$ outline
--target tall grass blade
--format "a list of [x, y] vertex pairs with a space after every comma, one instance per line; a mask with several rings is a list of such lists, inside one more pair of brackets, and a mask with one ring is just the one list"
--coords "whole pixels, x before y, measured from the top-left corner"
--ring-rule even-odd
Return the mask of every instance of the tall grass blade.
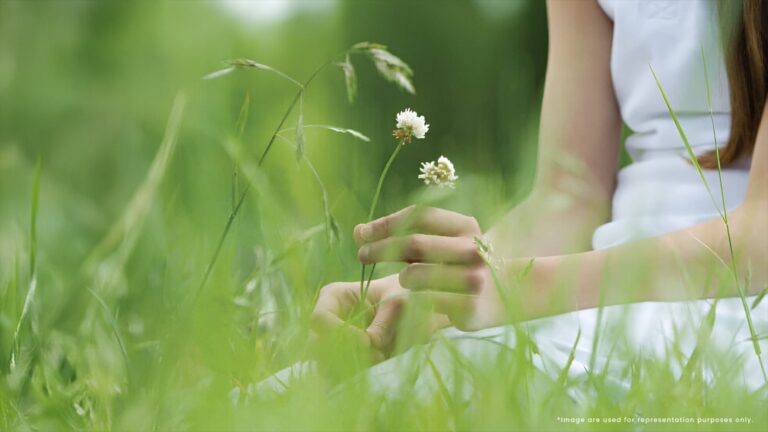
[[192, 298], [193, 304], [196, 303], [206, 283], [210, 276], [212, 270], [215, 265], [225, 240], [230, 230], [234, 220], [240, 210], [249, 190], [249, 186], [246, 186], [241, 194], [234, 207], [230, 213], [225, 224], [224, 230], [220, 236], [212, 256], [207, 265], [204, 271], [204, 274], [200, 284], [193, 294]]
[[30, 246], [29, 265], [30, 279], [32, 279], [36, 273], [37, 238], [37, 217], [39, 201], [39, 183], [41, 168], [41, 159], [39, 156], [36, 162], [34, 174], [33, 186], [31, 203], [30, 222]]
[[[722, 213], [723, 220], [727, 225], [728, 221], [727, 208], [723, 182], [722, 175], [722, 169], [720, 157], [719, 146], [717, 140], [716, 127], [715, 127], [710, 84], [708, 70], [705, 53], [703, 47], [701, 47], [701, 55], [703, 66], [706, 88], [706, 92], [710, 119], [713, 137], [713, 141], [715, 146], [715, 153], [716, 157], [718, 178], [721, 195]], [[700, 166], [698, 169], [701, 170]]]
[[[721, 192], [722, 208], [723, 221], [725, 225], [731, 259], [732, 272], [746, 318], [750, 334], [753, 340], [753, 348], [755, 352], [763, 375], [764, 380], [768, 385], [768, 374], [763, 363], [761, 350], [757, 338], [757, 333], [754, 327], [752, 318], [749, 306], [746, 300], [746, 295], [741, 285], [741, 281], [738, 274], [730, 226], [728, 218], [727, 207], [724, 190], [722, 175], [722, 169], [720, 157], [719, 148], [717, 141], [713, 110], [712, 105], [710, 83], [705, 53], [702, 46], [701, 54], [705, 78], [708, 105], [715, 146], [718, 178]], [[702, 176], [701, 167], [697, 166]]]
[[[235, 124], [235, 134], [237, 135], [238, 141], [242, 140], [245, 130], [245, 126], [248, 122], [248, 111], [251, 105], [251, 93], [246, 91], [243, 103], [240, 107], [240, 112], [237, 116], [237, 121]], [[237, 198], [239, 190], [240, 181], [236, 162], [232, 168], [232, 192], [231, 196], [232, 202], [232, 211], [234, 211], [237, 206]]]
[[[370, 142], [370, 138], [362, 133], [356, 130], [348, 128], [344, 128], [330, 125], [318, 124], [305, 124], [303, 129], [310, 129], [314, 128], [319, 129], [324, 129], [338, 133], [342, 134], [346, 134], [350, 135], [359, 140], [366, 142]], [[278, 132], [281, 133], [289, 131], [291, 129], [283, 129]]]
[[178, 133], [183, 116], [186, 100], [184, 93], [180, 92], [175, 97], [163, 139], [147, 174], [143, 182], [135, 192], [119, 220], [114, 224], [102, 240], [93, 250], [85, 263], [86, 273], [94, 274], [97, 265], [111, 254], [118, 260], [118, 264], [123, 263], [133, 250], [142, 226], [161, 181], [164, 177], [176, 146]]
[[246, 92], [244, 99], [239, 112], [237, 121], [235, 127], [238, 138], [242, 138], [247, 124], [249, 112], [250, 105], [251, 101], [250, 92]]
[[261, 155], [259, 160], [258, 165], [261, 166], [265, 160], [267, 155], [271, 149], [277, 136], [291, 112], [299, 100], [303, 93], [303, 91], [298, 91], [295, 96], [291, 103], [290, 103], [281, 120], [271, 136], [269, 141], [267, 145]]
[[[329, 244], [333, 244], [334, 241], [339, 239], [339, 228], [330, 210], [330, 203], [327, 190], [323, 181], [316, 168], [308, 158], [304, 157], [302, 160], [304, 161], [315, 179], [321, 191], [323, 211], [324, 213], [324, 224], [326, 232], [326, 236]], [[282, 135], [277, 135], [281, 140], [296, 150], [298, 145]]]
[[349, 54], [346, 54], [345, 61], [336, 63], [342, 70], [344, 74], [346, 90], [349, 104], [353, 103], [356, 98], [357, 94], [357, 78], [354, 66], [351, 62]]
[[126, 365], [128, 365], [128, 357], [127, 350], [125, 344], [121, 335], [115, 318], [111, 312], [108, 306], [101, 296], [92, 289], [88, 288], [89, 293], [94, 297], [102, 308], [111, 328], [116, 340], [117, 340]]
[[723, 217], [723, 214], [712, 192], [708, 182], [699, 163], [698, 159], [691, 146], [686, 135], [683, 130], [678, 118], [673, 110], [666, 94], [652, 66], [649, 65], [650, 70], [663, 98], [665, 104], [683, 142], [691, 162], [696, 169], [712, 201], [721, 217]]
[[[351, 129], [347, 128], [343, 128], [331, 126], [321, 125], [313, 125], [310, 127], [321, 127], [335, 132], [344, 134], [348, 134], [356, 138], [361, 141], [370, 142], [370, 138], [358, 131]], [[308, 125], [304, 127], [309, 127]]]
[[760, 292], [756, 297], [751, 306], [751, 309], [755, 309], [761, 302], [766, 296], [767, 293], [768, 295], [768, 287], [767, 287], [760, 291]]
[[204, 76], [202, 80], [209, 80], [221, 77], [222, 76], [226, 75], [234, 71], [236, 68], [232, 66], [225, 68], [211, 73]]
[[562, 387], [565, 385], [568, 377], [568, 373], [575, 359], [575, 355], [582, 332], [581, 328], [579, 328], [574, 342], [569, 353], [566, 363], [559, 376], [557, 380], [558, 385]]
[[730, 256], [730, 268], [746, 318], [749, 331], [752, 338], [753, 346], [764, 380], [768, 383], [768, 375], [763, 362], [761, 349], [759, 345], [750, 310], [738, 273], [731, 232], [728, 219], [722, 180], [722, 171], [714, 126], [710, 84], [703, 48], [701, 52], [703, 62], [708, 103], [715, 141], [717, 164], [717, 169], [721, 190], [722, 210], [718, 205], [696, 156], [678, 119], [654, 70], [650, 64], [649, 67], [662, 96], [691, 160], [703, 183], [725, 226]]
[[[241, 140], [244, 133], [248, 118], [250, 103], [250, 92], [246, 92], [244, 99], [239, 112], [237, 121], [235, 125], [236, 134], [239, 140]], [[235, 164], [233, 171], [231, 193], [231, 200], [232, 210], [233, 212], [237, 204], [238, 188], [239, 183], [237, 165]]]
[[12, 346], [12, 351], [10, 363], [11, 369], [15, 369], [15, 362], [16, 356], [19, 350], [19, 337], [22, 325], [30, 310], [35, 298], [37, 287], [37, 269], [36, 265], [37, 257], [37, 219], [39, 200], [39, 182], [41, 170], [41, 159], [39, 156], [36, 161], [31, 198], [30, 225], [30, 241], [29, 264], [29, 286], [17, 324], [14, 332]]
[[254, 61], [249, 59], [235, 59], [227, 62], [230, 67], [241, 68], [246, 68], [262, 70], [271, 72], [276, 74], [284, 78], [299, 87], [303, 89], [304, 85], [286, 73], [276, 68], [260, 63]]
[[296, 156], [297, 162], [301, 160], [304, 154], [305, 145], [304, 128], [304, 92], [302, 91], [300, 96], [299, 107], [297, 118], [295, 137], [296, 137]]
[[590, 379], [594, 383], [593, 379], [600, 341], [602, 334], [603, 320], [605, 305], [605, 300], [607, 288], [602, 283], [600, 287], [597, 316], [588, 366], [588, 372]]

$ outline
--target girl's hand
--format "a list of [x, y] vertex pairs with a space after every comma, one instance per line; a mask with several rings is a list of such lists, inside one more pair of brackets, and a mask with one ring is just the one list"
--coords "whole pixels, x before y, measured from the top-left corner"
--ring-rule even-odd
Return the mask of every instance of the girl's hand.
[[[396, 330], [408, 298], [408, 290], [402, 288], [398, 282], [398, 275], [391, 275], [371, 282], [363, 309], [360, 305], [360, 282], [340, 282], [330, 284], [322, 288], [311, 317], [312, 331], [311, 338], [321, 347], [334, 346], [328, 342], [340, 337], [349, 341], [362, 350], [370, 350], [374, 362], [382, 361], [391, 354], [397, 339]], [[423, 329], [423, 335], [415, 335], [411, 332], [412, 340], [417, 341], [428, 338], [432, 332], [448, 324], [445, 316], [432, 314]], [[355, 321], [364, 323], [365, 329], [355, 325]], [[360, 314], [362, 309], [365, 316], [356, 318], [352, 315]]]
[[506, 321], [506, 309], [501, 301], [490, 271], [480, 253], [475, 240], [482, 232], [475, 218], [438, 208], [409, 207], [400, 211], [365, 224], [356, 225], [354, 236], [359, 246], [358, 259], [365, 264], [384, 262], [405, 262], [410, 264], [398, 274], [399, 286], [409, 290], [433, 304], [436, 312], [447, 315], [453, 325], [462, 330], [475, 330], [500, 324]]

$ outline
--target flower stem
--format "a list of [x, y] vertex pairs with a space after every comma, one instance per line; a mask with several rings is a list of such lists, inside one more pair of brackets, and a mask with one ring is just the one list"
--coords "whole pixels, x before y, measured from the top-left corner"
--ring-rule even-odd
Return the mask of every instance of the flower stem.
[[[398, 143], [398, 144], [388, 160], [378, 180], [377, 186], [369, 212], [366, 223], [371, 222], [377, 205], [379, 200], [384, 181], [391, 166], [404, 143]], [[364, 302], [367, 295], [368, 288], [371, 282], [375, 268], [375, 263], [372, 269], [371, 273], [366, 285], [365, 276], [365, 263], [362, 267], [360, 284], [361, 302]]]
[[398, 144], [387, 162], [379, 178], [376, 191], [375, 192], [371, 207], [370, 208], [367, 220], [369, 223], [373, 218], [374, 213], [378, 202], [383, 185], [384, 180], [394, 160], [398, 154], [403, 144]]

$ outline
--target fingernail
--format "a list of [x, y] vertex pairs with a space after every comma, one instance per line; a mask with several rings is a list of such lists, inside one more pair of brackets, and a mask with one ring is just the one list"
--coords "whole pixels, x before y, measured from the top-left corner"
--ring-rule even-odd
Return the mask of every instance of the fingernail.
[[360, 236], [362, 240], [367, 241], [371, 240], [373, 234], [373, 230], [371, 226], [366, 224], [361, 226], [360, 231]]
[[368, 258], [369, 250], [369, 246], [365, 245], [360, 248], [358, 252], [358, 258], [362, 261], [366, 261]]

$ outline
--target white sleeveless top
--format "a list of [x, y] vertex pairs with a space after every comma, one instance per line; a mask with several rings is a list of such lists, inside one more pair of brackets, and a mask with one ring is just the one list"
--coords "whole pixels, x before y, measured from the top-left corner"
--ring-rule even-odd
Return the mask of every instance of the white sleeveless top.
[[[727, 142], [730, 126], [730, 110], [727, 78], [721, 47], [715, 0], [598, 0], [604, 11], [614, 21], [611, 61], [612, 80], [623, 120], [634, 133], [626, 139], [626, 147], [634, 163], [619, 171], [617, 188], [614, 194], [612, 221], [598, 228], [593, 237], [593, 248], [599, 249], [688, 227], [717, 216], [717, 211], [694, 167], [688, 162], [686, 149], [653, 78], [649, 65], [653, 67], [694, 150], [698, 155], [714, 148], [713, 117], [718, 145], [722, 146]], [[724, 170], [724, 185], [727, 207], [733, 210], [744, 198], [748, 178], [748, 168], [742, 167]], [[716, 170], [708, 170], [705, 175], [720, 208], [720, 191]], [[706, 58], [714, 116], [710, 117], [703, 60]]]

